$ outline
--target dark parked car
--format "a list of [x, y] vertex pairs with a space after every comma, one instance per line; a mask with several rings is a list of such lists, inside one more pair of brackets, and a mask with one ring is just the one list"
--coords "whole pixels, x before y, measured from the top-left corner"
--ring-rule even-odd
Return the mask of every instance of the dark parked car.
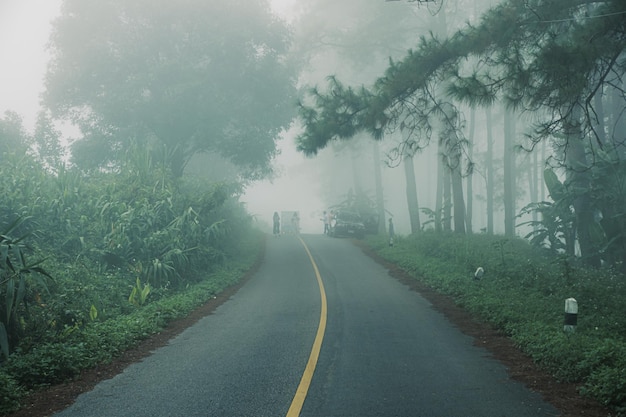
[[359, 215], [355, 213], [344, 211], [339, 211], [335, 213], [335, 218], [331, 226], [330, 235], [334, 237], [350, 237], [363, 238], [365, 234], [365, 226]]

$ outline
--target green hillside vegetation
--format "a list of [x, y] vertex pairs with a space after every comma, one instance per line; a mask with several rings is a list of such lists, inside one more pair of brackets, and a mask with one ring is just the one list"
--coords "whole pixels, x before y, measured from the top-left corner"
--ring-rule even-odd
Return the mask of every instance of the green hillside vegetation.
[[[363, 204], [359, 192], [375, 186], [375, 199], [362, 210], [371, 231], [385, 225], [385, 205], [397, 188], [385, 185], [381, 168], [383, 152], [390, 166], [402, 165], [411, 237], [398, 237], [392, 249], [381, 236], [366, 241], [389, 260], [510, 336], [517, 346], [558, 379], [578, 383], [582, 392], [626, 416], [626, 280], [626, 174], [625, 61], [626, 15], [623, 1], [503, 0], [483, 12], [478, 2], [406, 1], [414, 6], [392, 12], [392, 2], [309, 2], [292, 26], [276, 18], [266, 1], [183, 2], [66, 0], [52, 26], [40, 113], [32, 136], [26, 133], [18, 115], [7, 111], [0, 122], [0, 414], [17, 409], [28, 392], [74, 378], [81, 370], [107, 362], [239, 280], [259, 256], [263, 239], [239, 198], [246, 183], [273, 178], [278, 136], [292, 127], [303, 127], [294, 139], [297, 151], [310, 157], [333, 145], [330, 151], [350, 158], [351, 179], [340, 159], [319, 166], [320, 181], [353, 181], [347, 204]], [[576, 332], [563, 332], [564, 299], [578, 299], [580, 310]], [[432, 199], [418, 186], [416, 166], [438, 155], [430, 176]], [[370, 139], [385, 142], [372, 147], [371, 184], [355, 169], [371, 160], [355, 146]], [[473, 235], [477, 199], [485, 198], [485, 235]], [[64, 144], [56, 123], [68, 123], [80, 131], [79, 137]], [[189, 177], [188, 164], [197, 155], [205, 176], [202, 181]], [[524, 239], [514, 238], [519, 217], [531, 231]], [[494, 236], [500, 214], [505, 236]], [[472, 278], [478, 266], [486, 271], [481, 281]], [[422, 231], [430, 222], [436, 233]], [[302, 183], [308, 194], [317, 187]], [[432, 219], [420, 222], [420, 212]]]
[[27, 153], [2, 155], [0, 192], [3, 196], [0, 207], [0, 413], [16, 410], [25, 394], [32, 390], [72, 379], [82, 370], [107, 362], [148, 336], [161, 330], [172, 320], [184, 316], [242, 278], [259, 256], [263, 235], [253, 228], [253, 220], [238, 200], [240, 188], [237, 184], [211, 184], [187, 178], [173, 179], [164, 166], [154, 163], [151, 152], [135, 150], [128, 153], [121, 167], [111, 172], [97, 171], [91, 173], [62, 169], [52, 172]]
[[[499, 236], [446, 234], [425, 232], [416, 236], [396, 238], [392, 248], [383, 237], [369, 237], [367, 243], [386, 260], [399, 266], [412, 276], [438, 291], [452, 296], [460, 306], [509, 335], [518, 347], [559, 380], [580, 383], [582, 394], [592, 397], [623, 415], [626, 411], [626, 309], [623, 301], [626, 297], [626, 283], [623, 276], [611, 269], [596, 270], [574, 267], [566, 259], [547, 256], [524, 240]], [[564, 332], [564, 301], [571, 296], [577, 300], [579, 308], [578, 321], [575, 332]], [[482, 280], [474, 280], [474, 273], [479, 266], [485, 270]]]
[[[50, 171], [28, 153], [2, 155], [0, 191], [5, 197], [0, 204], [2, 223], [0, 231], [0, 344], [3, 352], [0, 370], [0, 413], [16, 410], [27, 392], [74, 378], [81, 370], [105, 363], [165, 326], [171, 320], [185, 315], [242, 277], [260, 255], [262, 235], [254, 229], [254, 222], [237, 199], [240, 191], [238, 184], [208, 184], [185, 177], [173, 180], [164, 166], [154, 162], [152, 152], [135, 150], [126, 154], [123, 164], [113, 172]], [[452, 295], [460, 305], [507, 333], [523, 351], [560, 380], [580, 383], [582, 392], [621, 412], [626, 412], [626, 309], [621, 302], [626, 292], [624, 276], [612, 269], [589, 269], [573, 266], [572, 260], [532, 246], [525, 240], [495, 236], [424, 232], [412, 237], [397, 237], [392, 249], [383, 237], [368, 237], [367, 242], [382, 256], [439, 291]], [[580, 311], [576, 332], [563, 333], [563, 301], [571, 296], [578, 300]], [[484, 278], [476, 282], [472, 275], [479, 265], [485, 269]]]

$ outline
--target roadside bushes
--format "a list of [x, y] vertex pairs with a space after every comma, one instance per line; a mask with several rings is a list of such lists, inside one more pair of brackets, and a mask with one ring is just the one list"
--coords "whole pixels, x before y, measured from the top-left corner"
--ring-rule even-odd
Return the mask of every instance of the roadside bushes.
[[[626, 277], [611, 269], [592, 270], [573, 266], [564, 258], [549, 256], [521, 239], [508, 239], [501, 236], [441, 234], [424, 232], [416, 236], [397, 238], [391, 249], [384, 238], [372, 236], [366, 242], [385, 259], [399, 266], [411, 275], [440, 292], [453, 296], [459, 305], [508, 334], [517, 346], [558, 379], [582, 384], [581, 391], [626, 416], [626, 312], [623, 301], [626, 297]], [[580, 308], [576, 332], [569, 334], [563, 332], [564, 300], [570, 297], [576, 298]], [[473, 274], [478, 266], [484, 267], [485, 273], [481, 280], [473, 280]]]
[[605, 404], [615, 409], [622, 415], [626, 415], [626, 345], [623, 339], [613, 339], [609, 338], [604, 340], [600, 343], [594, 345], [592, 349], [586, 351], [586, 357], [582, 363], [588, 371], [588, 377], [580, 391], [584, 394], [599, 399]]
[[44, 167], [28, 154], [4, 154], [0, 172], [0, 192], [3, 196], [0, 206], [0, 348], [0, 412], [11, 410], [23, 393], [34, 387], [60, 382], [75, 375], [82, 369], [108, 360], [197, 306], [241, 277], [243, 269], [251, 265], [249, 254], [259, 254], [259, 236], [252, 228], [252, 218], [238, 200], [243, 188], [237, 183], [211, 183], [205, 179], [173, 178], [162, 164], [153, 164], [149, 150], [138, 148], [134, 156], [110, 170], [82, 171], [65, 167]]
[[4, 368], [0, 368], [0, 414], [5, 414], [19, 409], [20, 405], [20, 401], [23, 397], [25, 393], [24, 388], [17, 383], [6, 371]]
[[82, 371], [110, 361], [123, 352], [163, 329], [173, 320], [185, 317], [228, 287], [237, 283], [253, 265], [261, 254], [264, 236], [261, 232], [251, 231], [241, 239], [239, 257], [231, 259], [219, 269], [198, 279], [198, 282], [177, 292], [171, 292], [142, 306], [131, 306], [131, 311], [127, 314], [116, 314], [105, 320], [90, 320], [79, 326], [67, 327], [65, 332], [57, 333], [55, 338], [50, 338], [45, 343], [33, 344], [27, 351], [18, 347], [0, 369], [0, 414], [18, 410], [22, 398], [31, 390], [69, 380], [75, 377]]

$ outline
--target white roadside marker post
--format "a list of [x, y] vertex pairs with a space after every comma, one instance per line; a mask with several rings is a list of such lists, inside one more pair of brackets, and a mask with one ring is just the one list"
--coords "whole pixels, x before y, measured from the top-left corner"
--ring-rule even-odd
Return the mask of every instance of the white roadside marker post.
[[482, 279], [482, 278], [484, 274], [484, 270], [482, 267], [478, 267], [474, 274], [474, 280], [478, 280]]
[[574, 332], [577, 324], [578, 306], [576, 299], [572, 298], [565, 299], [565, 301], [564, 332]]

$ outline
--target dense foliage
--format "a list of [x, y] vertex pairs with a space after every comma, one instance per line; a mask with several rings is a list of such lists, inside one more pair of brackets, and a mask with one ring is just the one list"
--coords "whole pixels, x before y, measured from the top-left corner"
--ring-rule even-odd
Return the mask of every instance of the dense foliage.
[[[469, 106], [473, 112], [481, 106], [489, 111], [496, 103], [506, 107], [502, 142], [505, 149], [503, 163], [505, 234], [514, 235], [515, 194], [517, 190], [513, 152], [513, 134], [512, 111], [525, 117], [520, 119], [529, 149], [547, 141], [554, 152], [542, 161], [555, 170], [555, 176], [561, 183], [559, 194], [554, 180], [547, 184], [554, 204], [536, 201], [526, 210], [540, 212], [548, 220], [533, 237], [536, 243], [550, 246], [555, 253], [564, 250], [572, 259], [577, 256], [586, 264], [598, 267], [607, 263], [624, 269], [625, 229], [623, 172], [626, 161], [624, 142], [624, 111], [626, 100], [623, 87], [626, 22], [622, 1], [511, 0], [501, 2], [483, 14], [480, 21], [447, 35], [444, 30], [422, 37], [402, 60], [391, 61], [386, 71], [369, 87], [355, 87], [331, 75], [326, 91], [314, 87], [299, 107], [304, 129], [297, 139], [298, 150], [312, 156], [333, 141], [349, 140], [364, 130], [377, 140], [401, 130], [404, 143], [402, 152], [409, 157], [438, 137], [439, 153], [446, 165], [452, 189], [455, 231], [465, 234], [461, 167], [471, 174], [475, 166], [469, 155], [472, 147], [464, 136], [459, 110]], [[486, 188], [492, 193], [495, 187], [491, 182]], [[491, 176], [494, 168], [486, 168]]]
[[[44, 100], [48, 112], [40, 116], [33, 138], [25, 134], [18, 116], [10, 113], [0, 120], [0, 348], [0, 413], [15, 408], [26, 390], [71, 378], [81, 369], [106, 361], [238, 279], [259, 248], [250, 218], [238, 201], [240, 183], [207, 184], [182, 176], [191, 155], [206, 151], [237, 165], [239, 178], [252, 179], [269, 175], [278, 132], [290, 125], [297, 67], [287, 59], [290, 37], [288, 29], [269, 12], [268, 1], [120, 1], [66, 0], [60, 17], [55, 23]], [[541, 252], [520, 240], [497, 237], [424, 234], [420, 237], [398, 238], [393, 249], [383, 240], [369, 241], [380, 253], [510, 334], [519, 346], [560, 379], [583, 383], [583, 392], [624, 413], [626, 409], [624, 321], [624, 279], [611, 268], [626, 270], [626, 242], [624, 120], [624, 1], [507, 0], [485, 13], [480, 22], [446, 36], [442, 30], [420, 39], [402, 60], [394, 60], [371, 88], [354, 88], [331, 76], [327, 93], [314, 88], [299, 109], [305, 128], [297, 143], [301, 152], [312, 155], [335, 139], [348, 139], [365, 130], [378, 139], [398, 129], [406, 140], [397, 150], [399, 157], [413, 156], [436, 133], [449, 168], [456, 167], [455, 221], [463, 218], [460, 165], [474, 163], [461, 157], [467, 149], [461, 134], [460, 106], [489, 106], [498, 101], [538, 118], [529, 135], [531, 145], [550, 140], [556, 164], [544, 174], [552, 201], [532, 202], [521, 213], [539, 213], [527, 237]], [[382, 189], [376, 205], [357, 187], [339, 206], [372, 218], [372, 229], [382, 223]], [[72, 120], [84, 136], [72, 145], [71, 167], [65, 167], [52, 117]], [[564, 297], [578, 298], [582, 313], [576, 334], [560, 332]], [[380, 50], [387, 52], [391, 43], [382, 36], [390, 24], [376, 21], [377, 31], [356, 30], [350, 35], [362, 40], [380, 39]], [[340, 54], [369, 63], [377, 54], [365, 53], [348, 42]], [[578, 251], [583, 262], [601, 268], [593, 272], [572, 266]], [[483, 281], [470, 280], [478, 265], [487, 271]], [[317, 35], [319, 21], [311, 20], [309, 30]], [[436, 229], [441, 209], [434, 208]]]
[[273, 16], [266, 0], [244, 1], [132, 1], [108, 0], [104, 1], [66, 0], [60, 17], [55, 23], [51, 44], [52, 58], [46, 81], [45, 102], [56, 118], [70, 120], [80, 128], [84, 137], [73, 145], [73, 162], [88, 170], [118, 163], [120, 149], [127, 150], [132, 139], [145, 143], [157, 143], [165, 147], [168, 165], [176, 177], [181, 176], [189, 159], [197, 152], [212, 152], [237, 165], [244, 177], [263, 177], [271, 171], [270, 160], [277, 152], [274, 139], [292, 120], [295, 76], [293, 68], [285, 57], [290, 41], [289, 33], [284, 24]]
[[[541, 366], [560, 380], [581, 383], [581, 393], [592, 397], [622, 413], [626, 412], [626, 308], [623, 302], [626, 292], [626, 283], [622, 275], [611, 269], [601, 271], [571, 267], [566, 258], [549, 257], [523, 240], [483, 235], [464, 236], [429, 232], [417, 236], [396, 238], [392, 248], [383, 237], [371, 238], [367, 241], [378, 253], [416, 278], [437, 290], [454, 297], [456, 302], [480, 318], [491, 323], [511, 337], [515, 343]], [[579, 310], [577, 327], [574, 333], [563, 332], [564, 300], [571, 297], [578, 301]], [[485, 271], [481, 280], [474, 280], [474, 273], [479, 266]]]
[[[284, 23], [273, 15], [268, 1], [187, 1], [174, 3], [161, 1], [65, 1], [53, 27], [43, 106], [32, 135], [26, 132], [18, 115], [8, 112], [0, 121], [0, 287], [0, 413], [18, 407], [20, 396], [29, 389], [70, 379], [82, 369], [106, 361], [239, 279], [258, 252], [260, 243], [251, 218], [239, 200], [244, 181], [269, 176], [279, 133], [290, 124], [294, 111], [295, 67], [286, 57], [291, 36]], [[224, 183], [182, 175], [192, 155], [202, 152], [238, 168]], [[71, 155], [65, 156], [57, 124], [59, 120], [72, 122], [82, 136], [70, 144]]]
[[132, 148], [118, 171], [87, 174], [60, 166], [55, 173], [47, 170], [40, 161], [29, 153], [4, 153], [0, 167], [0, 192], [4, 197], [0, 205], [0, 345], [3, 355], [0, 361], [0, 378], [4, 381], [0, 395], [0, 411], [12, 410], [18, 405], [21, 394], [35, 387], [59, 382], [75, 376], [80, 370], [108, 360], [162, 327], [171, 319], [182, 316], [240, 278], [258, 254], [260, 242], [252, 227], [252, 219], [238, 201], [240, 187], [236, 184], [211, 184], [187, 178], [173, 179], [165, 164], [152, 162], [149, 151]]

